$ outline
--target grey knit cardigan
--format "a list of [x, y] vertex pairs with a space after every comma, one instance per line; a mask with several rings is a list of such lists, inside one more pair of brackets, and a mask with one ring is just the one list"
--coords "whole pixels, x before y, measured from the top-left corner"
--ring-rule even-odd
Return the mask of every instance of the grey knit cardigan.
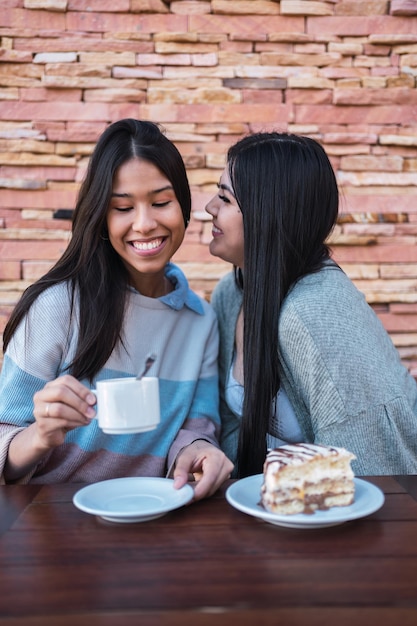
[[[362, 294], [338, 266], [330, 261], [321, 271], [300, 279], [291, 289], [284, 300], [279, 320], [279, 360], [281, 383], [291, 402], [303, 433], [305, 441], [344, 447], [353, 452], [357, 458], [352, 465], [356, 475], [388, 475], [417, 473], [417, 383], [401, 363], [399, 355], [388, 334]], [[223, 432], [221, 442], [222, 448], [232, 461], [236, 462], [240, 418], [231, 411], [225, 400], [225, 387], [233, 357], [236, 321], [242, 302], [242, 293], [235, 283], [234, 276], [231, 272], [222, 279], [213, 292], [212, 303], [218, 317], [220, 334], [220, 406]]]

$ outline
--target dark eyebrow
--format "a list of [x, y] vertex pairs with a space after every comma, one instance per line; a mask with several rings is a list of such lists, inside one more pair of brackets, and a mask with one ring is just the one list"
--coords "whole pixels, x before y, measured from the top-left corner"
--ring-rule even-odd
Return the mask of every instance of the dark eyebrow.
[[221, 183], [219, 183], [218, 186], [218, 188], [229, 192], [234, 198], [235, 196], [235, 195], [232, 189], [228, 185]]
[[[149, 195], [154, 195], [160, 193], [164, 191], [172, 190], [173, 192], [173, 188], [172, 185], [167, 185], [167, 186], [157, 189], [151, 191]], [[125, 193], [118, 193], [112, 192], [111, 197], [118, 198], [128, 198], [132, 197], [131, 194]]]

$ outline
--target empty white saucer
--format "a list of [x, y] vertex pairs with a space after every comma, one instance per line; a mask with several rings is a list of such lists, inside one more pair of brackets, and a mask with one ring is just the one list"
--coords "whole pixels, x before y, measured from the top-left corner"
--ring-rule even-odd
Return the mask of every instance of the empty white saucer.
[[79, 490], [73, 497], [73, 502], [76, 507], [83, 511], [100, 517], [109, 521], [121, 523], [128, 523], [148, 521], [162, 516], [167, 513], [188, 503], [192, 500], [194, 493], [192, 487], [188, 484], [180, 489], [173, 489], [173, 479], [145, 477], [127, 477], [103, 481], [86, 486]]

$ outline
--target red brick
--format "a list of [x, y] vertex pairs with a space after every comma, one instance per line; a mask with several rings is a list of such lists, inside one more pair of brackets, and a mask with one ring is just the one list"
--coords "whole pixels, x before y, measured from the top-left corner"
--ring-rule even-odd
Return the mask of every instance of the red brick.
[[65, 121], [72, 120], [76, 121], [87, 120], [103, 120], [108, 121], [112, 118], [109, 113], [110, 107], [108, 103], [66, 103], [68, 102], [40, 103], [0, 102], [0, 119], [5, 120], [12, 120], [19, 121], [36, 119], [39, 120], [61, 120]]
[[390, 5], [390, 13], [393, 15], [417, 15], [417, 5], [416, 0], [391, 0]]
[[395, 67], [375, 67], [371, 68], [371, 76], [375, 76], [376, 77], [381, 76], [385, 78], [390, 77], [397, 77], [399, 74], [399, 69]]
[[2, 261], [7, 260], [11, 261], [32, 260], [38, 259], [45, 260], [56, 260], [62, 255], [66, 248], [68, 241], [62, 241], [49, 240], [37, 241], [32, 240], [18, 241], [12, 241], [0, 240], [0, 257]]
[[303, 104], [307, 103], [316, 105], [319, 104], [331, 104], [333, 100], [333, 92], [329, 89], [287, 89], [285, 93], [285, 102], [288, 104]]
[[[21, 212], [17, 210], [3, 207], [4, 206], [0, 205], [0, 214], [2, 217], [2, 221], [17, 218], [19, 219], [21, 215]], [[1, 227], [3, 228], [4, 226], [4, 222]]]
[[25, 29], [40, 30], [54, 30], [65, 31], [66, 27], [66, 18], [65, 14], [58, 12], [54, 12], [39, 10], [27, 10], [18, 8], [16, 9], [4, 10], [0, 11], [0, 27], [11, 28], [23, 30]]
[[16, 38], [14, 42], [15, 50], [29, 51], [34, 52], [70, 52], [77, 51], [88, 52], [111, 51], [115, 52], [120, 51], [148, 52], [153, 50], [153, 43], [145, 41], [119, 39], [103, 39], [100, 35], [88, 33], [83, 33], [83, 36], [66, 33], [63, 37], [50, 37]]
[[15, 48], [13, 50], [3, 49], [0, 50], [0, 58], [2, 63], [32, 63], [32, 52], [20, 51]]
[[72, 167], [47, 167], [37, 166], [29, 167], [7, 166], [0, 166], [0, 177], [5, 178], [23, 178], [31, 180], [52, 180], [69, 181], [74, 180], [76, 171], [76, 169]]
[[376, 55], [376, 56], [380, 55], [381, 56], [388, 56], [391, 52], [391, 48], [388, 46], [381, 45], [365, 44], [363, 48], [363, 51], [366, 56]]
[[[10, 306], [0, 306], [0, 332], [3, 333], [5, 327], [14, 307], [12, 305]], [[0, 352], [1, 356], [4, 353]], [[2, 363], [2, 359], [1, 357], [1, 361]]]
[[1, 260], [0, 263], [0, 280], [9, 281], [21, 280], [21, 265], [20, 260], [11, 261]]
[[263, 89], [242, 89], [242, 99], [243, 103], [248, 104], [262, 104], [269, 105], [274, 102], [278, 104], [283, 104], [283, 91], [279, 90]]
[[95, 122], [81, 122], [70, 122], [64, 126], [62, 125], [55, 125], [52, 127], [47, 127], [47, 134], [48, 140], [53, 141], [78, 142], [88, 142], [95, 143], [108, 124], [107, 121]]
[[409, 314], [413, 314], [413, 315], [417, 314], [417, 304], [406, 304], [408, 303], [396, 304], [395, 303], [390, 305], [390, 310], [392, 313], [399, 314], [404, 314], [408, 315]]
[[66, 219], [59, 219], [54, 218], [48, 219], [30, 219], [28, 218], [24, 219], [18, 217], [19, 212], [14, 212], [17, 213], [16, 218], [7, 218], [7, 228], [14, 228], [25, 229], [26, 231], [30, 231], [30, 229], [48, 229], [55, 232], [57, 229], [66, 231], [70, 231], [71, 227], [71, 221]]
[[219, 50], [224, 51], [236, 52], [243, 53], [252, 53], [252, 41], [231, 41], [227, 40], [220, 43]]
[[198, 261], [199, 263], [208, 262], [213, 262], [213, 258], [209, 251], [208, 246], [196, 243], [188, 243], [187, 234], [183, 243], [173, 258], [173, 263], [178, 263], [194, 261]]
[[347, 36], [356, 37], [381, 34], [415, 34], [417, 31], [417, 18], [406, 18], [386, 16], [346, 16], [334, 17], [309, 17], [306, 19], [307, 25], [306, 32], [311, 35], [324, 36], [324, 35]]
[[68, 31], [107, 32], [130, 32], [153, 33], [166, 31], [181, 32], [187, 32], [187, 16], [155, 14], [150, 15], [146, 14], [138, 14], [126, 13], [122, 14], [114, 13], [93, 13], [87, 12], [83, 13], [71, 12], [66, 14], [66, 27]]
[[362, 89], [364, 88], [352, 89], [334, 89], [333, 94], [333, 102], [337, 105], [345, 104], [350, 105], [387, 105], [393, 108], [396, 105], [417, 105], [417, 90], [406, 88]]
[[[62, 95], [63, 97], [62, 89], [49, 89], [42, 87], [34, 87], [30, 88], [20, 88], [21, 101], [55, 102], [62, 101]], [[82, 89], [65, 89], [65, 98], [66, 102], [78, 102], [82, 100]]]
[[343, 213], [375, 213], [379, 214], [388, 213], [409, 213], [417, 212], [417, 204], [414, 195], [403, 195], [399, 196], [393, 195], [385, 195], [379, 194], [375, 189], [375, 194], [369, 195], [343, 194], [340, 201], [340, 211]]
[[[143, 115], [141, 105], [133, 103], [110, 103], [109, 106], [110, 117], [108, 121], [115, 121], [119, 119], [131, 117], [140, 119]], [[156, 118], [153, 118], [152, 121], [160, 121]], [[92, 103], [92, 108], [97, 105]]]
[[338, 263], [383, 263], [392, 260], [392, 262], [403, 263], [417, 262], [417, 245], [407, 246], [372, 245], [370, 246], [333, 246], [333, 256]]
[[410, 332], [417, 331], [417, 315], [399, 315], [387, 313], [378, 313], [378, 316], [385, 328], [389, 332]]
[[247, 121], [265, 123], [271, 122], [277, 124], [283, 122], [293, 121], [292, 107], [284, 104], [281, 105], [249, 104], [214, 105], [197, 104], [193, 105], [140, 105], [141, 114], [147, 119], [158, 120], [163, 122], [213, 123]]
[[331, 66], [320, 69], [320, 73], [323, 77], [331, 79], [356, 78], [366, 77], [369, 76], [370, 70], [364, 67], [339, 67]]
[[60, 208], [73, 208], [76, 197], [76, 190], [55, 190], [27, 191], [3, 189], [1, 194], [2, 198], [1, 202], [3, 207], [14, 208], [23, 208], [53, 210]]
[[265, 16], [247, 15], [236, 16], [218, 15], [191, 15], [189, 18], [189, 31], [201, 33], [224, 33], [237, 35], [237, 40], [241, 35], [243, 39], [249, 35], [257, 37], [263, 34], [267, 34], [275, 32], [304, 32], [304, 17]]
[[108, 12], [128, 12], [130, 8], [130, 0], [68, 0], [67, 11], [73, 11]]
[[159, 65], [163, 66], [167, 65], [176, 66], [186, 66], [191, 65], [191, 56], [188, 54], [138, 54], [137, 59], [137, 64], [142, 67], [143, 66], [152, 66]]
[[22, 264], [22, 276], [23, 280], [32, 281], [36, 280], [43, 276], [51, 267], [54, 261], [24, 261]]
[[404, 105], [400, 106], [337, 106], [327, 105], [317, 106], [301, 105], [296, 108], [295, 113], [295, 120], [297, 124], [326, 124], [330, 123], [347, 124], [400, 124], [404, 125], [408, 124], [413, 125], [417, 117], [417, 105], [413, 106], [408, 106]]

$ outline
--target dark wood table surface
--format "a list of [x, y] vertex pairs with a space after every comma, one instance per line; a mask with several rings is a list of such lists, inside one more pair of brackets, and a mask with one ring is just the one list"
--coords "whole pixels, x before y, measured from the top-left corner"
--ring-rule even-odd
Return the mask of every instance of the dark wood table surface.
[[225, 501], [224, 492], [230, 481], [212, 498], [177, 509], [158, 519], [144, 523], [114, 524], [80, 511], [72, 503], [73, 494], [83, 485], [70, 484], [47, 486], [0, 486], [0, 624], [18, 626], [57, 626], [83, 624], [90, 626], [149, 625], [228, 625], [250, 626], [307, 624], [311, 626], [373, 626], [415, 626], [417, 622], [417, 476], [402, 477], [372, 477], [367, 480], [378, 485], [386, 495], [385, 503], [379, 511], [365, 518], [329, 528], [296, 530], [272, 525], [236, 510]]

